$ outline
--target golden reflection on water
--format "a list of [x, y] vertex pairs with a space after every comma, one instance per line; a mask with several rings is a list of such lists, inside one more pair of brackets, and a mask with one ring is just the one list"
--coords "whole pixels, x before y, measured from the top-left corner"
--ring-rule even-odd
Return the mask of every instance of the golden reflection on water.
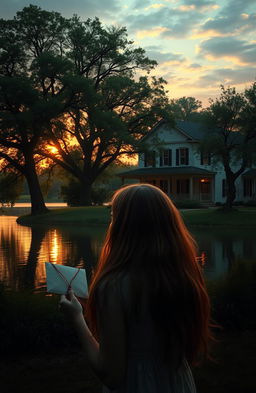
[[17, 264], [17, 255], [19, 255], [19, 260], [20, 264], [24, 263], [25, 265], [30, 248], [31, 238], [31, 232], [30, 228], [18, 226], [16, 222], [17, 217], [13, 217], [1, 216], [0, 219], [1, 223], [0, 230], [0, 240], [1, 244], [0, 253], [0, 281], [9, 283], [11, 282], [15, 284], [17, 276], [19, 267]]
[[[78, 267], [85, 268], [89, 284], [100, 252], [105, 233], [105, 228], [91, 229], [69, 225], [58, 228], [50, 228], [43, 225], [30, 227], [22, 226], [16, 223], [17, 216], [2, 216], [0, 218], [0, 284], [4, 283], [5, 288], [17, 291], [27, 289], [34, 291], [45, 291], [45, 285], [46, 275], [44, 262], [48, 262]], [[256, 248], [255, 235], [251, 232], [239, 231], [231, 236], [226, 233], [214, 233], [203, 231], [196, 234], [199, 247], [199, 254], [197, 259], [208, 279], [220, 277], [227, 272], [237, 258], [251, 259], [256, 260]]]
[[51, 240], [50, 251], [50, 256], [52, 260], [51, 262], [52, 262], [56, 263], [58, 259], [59, 251], [58, 236], [56, 228], [53, 232]]
[[17, 217], [11, 216], [0, 216], [0, 282], [3, 282], [8, 289], [19, 290], [26, 288], [32, 289], [34, 288], [38, 291], [44, 290], [46, 278], [45, 262], [62, 264], [66, 264], [71, 266], [86, 267], [88, 275], [99, 254], [101, 246], [102, 239], [91, 239], [83, 235], [83, 231], [80, 231], [80, 242], [74, 237], [72, 237], [72, 228], [66, 228], [66, 231], [61, 229], [40, 227], [33, 227], [33, 228], [22, 226], [16, 223]]

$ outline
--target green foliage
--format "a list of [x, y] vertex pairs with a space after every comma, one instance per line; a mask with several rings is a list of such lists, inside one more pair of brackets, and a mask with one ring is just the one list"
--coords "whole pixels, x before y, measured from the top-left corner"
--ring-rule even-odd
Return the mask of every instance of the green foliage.
[[[68, 184], [66, 185], [61, 186], [61, 194], [63, 198], [64, 202], [65, 202], [70, 206], [81, 206], [80, 199], [82, 188], [81, 183], [73, 179], [74, 180], [70, 180]], [[102, 184], [97, 185], [96, 183], [92, 188], [91, 191], [91, 199], [92, 203], [98, 205], [102, 205], [103, 203], [108, 201], [111, 193], [109, 189], [106, 185]]]
[[4, 174], [0, 174], [0, 203], [2, 206], [5, 205], [9, 205], [13, 206], [15, 202], [21, 194], [23, 186], [23, 180], [20, 176], [19, 178], [15, 173], [8, 173]]
[[236, 179], [249, 167], [252, 162], [256, 160], [256, 120], [255, 113], [256, 109], [255, 104], [256, 100], [255, 95], [256, 89], [254, 83], [252, 86], [243, 93], [237, 93], [235, 88], [221, 86], [221, 92], [220, 96], [214, 100], [210, 100], [210, 106], [204, 112], [203, 118], [208, 129], [200, 145], [201, 152], [205, 153], [209, 153], [215, 162], [221, 162], [225, 171], [227, 184], [227, 191], [226, 208], [231, 209], [236, 196]]
[[202, 102], [193, 97], [184, 97], [176, 99], [172, 99], [170, 103], [171, 111], [173, 112], [175, 119], [180, 120], [185, 120], [194, 121], [198, 120], [199, 115], [198, 110], [198, 109], [202, 107]]
[[[142, 48], [135, 48], [132, 41], [128, 39], [126, 27], [103, 27], [98, 18], [82, 21], [76, 14], [70, 19], [66, 19], [56, 12], [45, 11], [33, 4], [19, 12], [13, 20], [0, 20], [0, 102], [3, 134], [0, 139], [0, 156], [29, 179], [26, 162], [32, 166], [32, 159], [27, 157], [28, 150], [34, 159], [42, 156], [57, 164], [78, 180], [83, 185], [88, 184], [92, 185], [105, 169], [125, 153], [130, 153], [138, 148], [138, 141], [162, 117], [172, 121], [165, 89], [166, 82], [161, 78], [149, 77], [148, 73], [158, 64], [153, 60], [149, 59]], [[48, 149], [49, 143], [58, 149], [58, 154], [54, 154]], [[88, 196], [80, 199], [80, 203], [90, 203]], [[147, 74], [136, 78], [137, 71]]]

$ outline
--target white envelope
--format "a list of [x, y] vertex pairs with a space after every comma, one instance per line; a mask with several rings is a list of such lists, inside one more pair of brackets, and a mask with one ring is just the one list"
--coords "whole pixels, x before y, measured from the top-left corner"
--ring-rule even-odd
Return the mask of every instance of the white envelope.
[[47, 292], [58, 294], [66, 294], [70, 286], [74, 292], [76, 296], [83, 298], [88, 298], [88, 287], [87, 282], [86, 273], [85, 269], [81, 269], [47, 262], [45, 263], [46, 269]]

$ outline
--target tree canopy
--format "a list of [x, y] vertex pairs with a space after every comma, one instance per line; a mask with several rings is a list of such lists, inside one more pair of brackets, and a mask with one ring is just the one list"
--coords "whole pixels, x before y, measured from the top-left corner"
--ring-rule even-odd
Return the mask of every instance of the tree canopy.
[[174, 116], [176, 120], [195, 121], [200, 120], [200, 114], [198, 111], [202, 106], [202, 102], [194, 97], [187, 97], [183, 96], [183, 97], [176, 99], [172, 99], [170, 102], [170, 107], [172, 111]]
[[204, 110], [204, 118], [209, 128], [209, 130], [201, 144], [201, 151], [210, 153], [212, 157], [215, 157], [216, 161], [222, 163], [226, 174], [227, 188], [227, 193], [226, 208], [230, 209], [236, 196], [236, 190], [235, 181], [256, 159], [256, 83], [254, 83], [242, 93], [238, 93], [235, 88], [221, 86], [221, 92], [220, 96], [214, 100], [210, 100], [210, 106]]
[[82, 21], [76, 14], [70, 19], [66, 19], [56, 12], [48, 12], [36, 6], [30, 5], [21, 11], [11, 20], [0, 20], [0, 156], [26, 177], [30, 189], [33, 213], [45, 210], [36, 172], [36, 165], [42, 158], [47, 157], [71, 173], [81, 184], [80, 204], [90, 204], [90, 189], [97, 176], [114, 161], [124, 154], [131, 154], [137, 147], [138, 140], [163, 116], [172, 121], [164, 86], [166, 82], [161, 78], [150, 78], [149, 73], [156, 66], [156, 62], [147, 58], [144, 50], [136, 47], [128, 38], [125, 27], [103, 27], [98, 18]]

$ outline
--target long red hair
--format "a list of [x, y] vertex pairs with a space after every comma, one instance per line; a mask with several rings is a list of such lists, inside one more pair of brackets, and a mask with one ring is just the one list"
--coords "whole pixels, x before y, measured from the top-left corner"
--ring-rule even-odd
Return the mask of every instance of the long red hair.
[[109, 226], [97, 267], [90, 285], [86, 315], [90, 326], [97, 337], [98, 331], [96, 314], [97, 304], [97, 291], [99, 284], [120, 277], [120, 274], [127, 273], [131, 276], [132, 290], [131, 307], [138, 315], [139, 311], [138, 305], [143, 290], [147, 291], [151, 314], [159, 333], [159, 337], [163, 339], [165, 351], [165, 360], [178, 366], [184, 357], [192, 364], [196, 364], [202, 355], [208, 355], [209, 342], [211, 338], [210, 303], [202, 273], [196, 258], [197, 248], [195, 241], [187, 229], [178, 211], [168, 196], [157, 187], [147, 184], [135, 184], [119, 189], [112, 198], [112, 220]]

